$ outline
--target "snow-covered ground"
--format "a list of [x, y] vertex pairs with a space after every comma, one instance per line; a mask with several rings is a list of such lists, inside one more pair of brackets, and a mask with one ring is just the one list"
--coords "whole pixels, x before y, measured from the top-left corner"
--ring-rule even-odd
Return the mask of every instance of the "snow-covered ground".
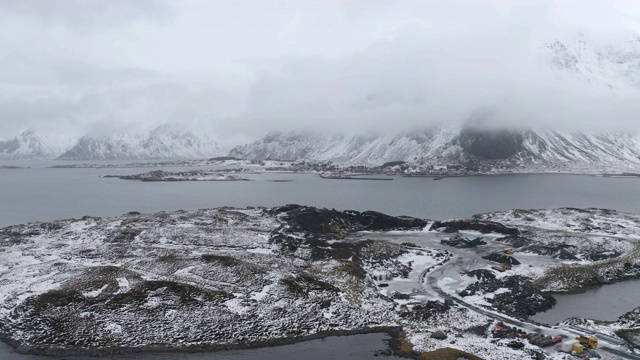
[[[265, 208], [222, 208], [200, 211], [147, 214], [131, 213], [119, 218], [91, 218], [12, 226], [0, 230], [0, 333], [25, 346], [82, 349], [140, 347], [158, 343], [177, 347], [206, 346], [213, 348], [227, 344], [268, 343], [277, 339], [377, 327], [401, 327], [416, 351], [428, 351], [449, 346], [486, 358], [530, 359], [532, 351], [543, 351], [527, 342], [522, 350], [509, 347], [509, 341], [491, 338], [490, 330], [501, 315], [491, 300], [512, 291], [505, 287], [460, 298], [458, 294], [478, 279], [466, 273], [475, 269], [490, 272], [499, 280], [518, 275], [534, 280], [544, 277], [549, 265], [562, 265], [568, 261], [528, 252], [515, 252], [521, 264], [504, 273], [491, 270], [492, 262], [481, 257], [508, 248], [501, 235], [461, 231], [468, 239], [481, 235], [488, 244], [473, 248], [450, 247], [439, 242], [450, 235], [429, 230], [316, 234], [299, 230], [288, 232], [285, 217]], [[522, 212], [483, 214], [483, 218], [522, 228], [524, 235], [543, 242], [545, 232], [566, 231], [597, 244], [620, 244], [614, 249], [627, 257], [637, 224], [635, 215], [589, 210], [591, 229], [584, 228], [583, 210], [528, 211], [526, 220]], [[632, 317], [613, 324], [584, 323], [595, 330], [612, 335], [614, 330], [636, 326]], [[444, 306], [441, 290], [453, 299], [484, 309], [480, 312], [466, 305]], [[431, 338], [438, 329], [445, 333], [446, 339]], [[550, 348], [548, 358], [559, 358]], [[573, 263], [590, 264], [586, 258]], [[289, 247], [295, 243], [301, 244], [293, 251]], [[431, 278], [441, 291], [429, 284]], [[527, 331], [541, 328], [531, 325]], [[276, 238], [293, 242], [277, 242]]]
[[105, 177], [115, 177], [126, 180], [155, 181], [238, 181], [249, 180], [237, 176], [223, 173], [215, 170], [207, 171], [194, 170], [181, 172], [168, 172], [161, 170], [154, 171], [133, 175], [108, 175]]

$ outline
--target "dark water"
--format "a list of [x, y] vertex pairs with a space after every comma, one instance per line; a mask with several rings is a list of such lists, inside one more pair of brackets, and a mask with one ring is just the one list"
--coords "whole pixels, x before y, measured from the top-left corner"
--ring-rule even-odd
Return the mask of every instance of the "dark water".
[[[452, 178], [435, 181], [430, 178], [407, 178], [395, 176], [393, 181], [326, 180], [311, 174], [285, 174], [267, 173], [244, 176], [255, 181], [245, 182], [139, 182], [100, 177], [109, 174], [132, 174], [149, 171], [153, 169], [52, 169], [46, 167], [59, 163], [43, 162], [23, 162], [16, 165], [32, 167], [28, 169], [0, 169], [0, 227], [19, 223], [81, 217], [87, 215], [106, 217], [120, 215], [130, 211], [148, 212], [198, 209], [225, 206], [275, 206], [294, 203], [339, 209], [375, 210], [394, 215], [407, 215], [430, 219], [464, 218], [479, 213], [520, 208], [590, 207], [608, 208], [640, 214], [640, 178], [611, 178], [571, 175], [507, 175]], [[385, 347], [382, 340], [386, 335], [370, 334], [313, 341], [274, 348], [210, 354], [180, 354], [137, 356], [127, 358], [139, 360], [156, 359], [296, 359], [300, 358], [315, 359], [366, 359], [371, 357], [374, 351]], [[571, 316], [591, 316], [576, 312], [577, 306], [564, 306], [564, 300], [559, 300], [558, 311], [549, 322], [556, 322]], [[610, 316], [619, 316], [624, 310], [602, 305], [617, 300], [605, 296], [594, 303]], [[14, 354], [0, 342], [0, 360], [20, 360], [43, 359]], [[630, 297], [639, 298], [637, 289]], [[290, 182], [275, 182], [271, 180], [293, 180]], [[579, 299], [582, 304], [585, 298], [583, 293]], [[0, 162], [0, 166], [16, 163]], [[608, 292], [603, 286], [603, 295]]]
[[[478, 213], [518, 208], [596, 207], [609, 208], [636, 213], [640, 212], [640, 178], [611, 178], [571, 175], [507, 175], [452, 178], [435, 181], [430, 178], [408, 178], [395, 176], [393, 181], [326, 180], [311, 174], [280, 174], [268, 173], [244, 176], [256, 181], [219, 182], [141, 182], [99, 177], [108, 174], [135, 174], [151, 169], [53, 169], [42, 167], [52, 163], [36, 163], [30, 169], [0, 169], [0, 227], [19, 223], [81, 217], [85, 215], [100, 216], [117, 216], [130, 211], [148, 212], [197, 209], [224, 206], [274, 206], [293, 203], [340, 209], [375, 210], [395, 215], [408, 215], [431, 219], [465, 218]], [[294, 180], [290, 182], [274, 182], [268, 180]]]
[[551, 309], [543, 313], [537, 314], [530, 319], [541, 323], [545, 323], [553, 325], [569, 317], [578, 317], [608, 321], [613, 321], [617, 320], [619, 316], [632, 310], [640, 305], [640, 280], [629, 280], [623, 282], [607, 285], [578, 294], [560, 295], [553, 295], [557, 300], [557, 304]]
[[[5, 344], [0, 342], [0, 359], [5, 360], [111, 360], [205, 360], [251, 360], [266, 359], [297, 360], [301, 359], [310, 360], [326, 360], [339, 359], [364, 360], [374, 358], [374, 353], [378, 350], [384, 350], [388, 347], [385, 341], [389, 339], [389, 335], [379, 333], [334, 337], [269, 348], [215, 352], [187, 353], [155, 353], [111, 356], [105, 357], [70, 357], [58, 358], [17, 354]], [[384, 356], [376, 356], [375, 359], [403, 359], [398, 357]]]

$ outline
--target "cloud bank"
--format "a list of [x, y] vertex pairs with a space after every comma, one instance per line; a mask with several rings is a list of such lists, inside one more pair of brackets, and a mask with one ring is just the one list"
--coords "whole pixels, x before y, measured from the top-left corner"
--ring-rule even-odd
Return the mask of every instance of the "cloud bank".
[[[0, 0], [0, 136], [7, 137], [27, 128], [57, 133], [103, 133], [145, 130], [166, 122], [207, 133], [228, 145], [257, 138], [272, 130], [295, 129], [342, 130], [352, 132], [389, 131], [464, 121], [480, 109], [489, 109], [488, 123], [513, 126], [550, 126], [574, 129], [599, 129], [637, 128], [636, 116], [640, 109], [640, 41], [638, 36], [640, 5], [633, 1], [584, 2], [580, 1], [397, 1], [309, 2], [289, 1], [77, 1], [22, 1]], [[558, 39], [568, 50], [547, 47]]]

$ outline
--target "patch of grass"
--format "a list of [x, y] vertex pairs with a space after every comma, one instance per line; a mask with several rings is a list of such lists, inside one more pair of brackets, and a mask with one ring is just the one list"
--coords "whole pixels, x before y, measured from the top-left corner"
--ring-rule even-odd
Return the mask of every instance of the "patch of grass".
[[178, 260], [179, 258], [177, 255], [173, 253], [169, 253], [169, 254], [162, 255], [158, 257], [158, 260], [164, 262], [174, 262]]
[[398, 341], [400, 342], [400, 346], [399, 350], [401, 354], [408, 356], [413, 354], [413, 344], [407, 339], [406, 334], [402, 331], [401, 330], [398, 334]]
[[640, 263], [640, 243], [633, 243], [634, 249], [623, 256], [600, 261], [590, 264], [566, 264], [554, 267], [546, 271], [544, 275], [534, 283], [541, 289], [544, 289], [552, 284], [561, 284], [562, 290], [571, 291], [579, 291], [594, 285], [599, 285], [607, 281], [617, 280], [621, 277], [631, 275], [638, 273], [636, 269]]
[[545, 275], [535, 281], [534, 285], [540, 289], [544, 289], [555, 283], [560, 283], [570, 291], [577, 291], [595, 285], [601, 284], [605, 281], [598, 273], [594, 265], [566, 264], [562, 264], [546, 271]]
[[310, 291], [323, 291], [340, 292], [340, 290], [334, 286], [326, 282], [322, 281], [307, 273], [301, 273], [295, 276], [289, 276], [279, 281], [286, 287], [288, 291], [294, 294], [299, 295], [307, 296]]
[[423, 352], [420, 357], [421, 359], [428, 360], [456, 360], [461, 357], [466, 358], [470, 360], [484, 360], [476, 355], [469, 354], [454, 348], [443, 348], [428, 352]]
[[298, 278], [304, 281], [311, 290], [330, 291], [338, 293], [340, 290], [334, 286], [326, 282], [322, 281], [311, 275], [307, 273], [299, 273]]
[[280, 281], [287, 289], [290, 292], [297, 295], [306, 295], [306, 292], [303, 286], [300, 285], [296, 279], [292, 276], [289, 276], [285, 278], [280, 280]]
[[66, 289], [62, 289], [52, 290], [37, 296], [27, 299], [20, 307], [30, 308], [31, 307], [36, 314], [40, 314], [51, 308], [58, 307], [64, 307], [74, 303], [82, 302], [84, 298], [78, 290], [68, 288]]
[[110, 239], [106, 240], [106, 242], [126, 243], [131, 242], [142, 232], [142, 230], [129, 228], [123, 228]]
[[399, 245], [390, 243], [385, 241], [376, 241], [370, 245], [362, 248], [360, 253], [363, 258], [368, 258], [374, 260], [380, 260], [384, 259], [395, 258], [405, 253], [406, 251], [404, 247]]
[[134, 289], [129, 292], [115, 295], [108, 303], [113, 307], [119, 307], [128, 304], [139, 304], [145, 302], [150, 292], [156, 292], [162, 288], [165, 294], [177, 296], [180, 300], [180, 305], [188, 305], [199, 302], [203, 300], [207, 301], [224, 300], [232, 298], [234, 296], [222, 290], [208, 291], [192, 285], [171, 281], [147, 281], [139, 283]]
[[229, 267], [238, 265], [239, 261], [239, 260], [230, 256], [210, 254], [203, 254], [202, 256], [201, 254], [201, 259], [206, 262], [213, 262], [223, 266]]
[[366, 271], [359, 265], [349, 260], [342, 260], [340, 266], [339, 264], [338, 270], [361, 280], [365, 278], [366, 276]]

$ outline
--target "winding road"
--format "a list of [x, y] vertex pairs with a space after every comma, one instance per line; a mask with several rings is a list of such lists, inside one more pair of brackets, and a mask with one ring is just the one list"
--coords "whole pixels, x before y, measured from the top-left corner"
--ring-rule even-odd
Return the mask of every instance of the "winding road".
[[[566, 326], [549, 328], [545, 327], [541, 327], [535, 324], [511, 318], [495, 312], [467, 303], [455, 294], [450, 294], [444, 291], [438, 284], [438, 278], [454, 274], [456, 267], [461, 265], [461, 261], [460, 257], [454, 254], [454, 258], [430, 273], [426, 270], [419, 276], [426, 290], [443, 298], [454, 298], [457, 304], [477, 313], [481, 314], [495, 320], [524, 329], [528, 332], [535, 332], [555, 336], [560, 334], [573, 337], [577, 335], [582, 335], [588, 333], [592, 333], [592, 331], [575, 326]], [[596, 333], [601, 345], [605, 344], [607, 345], [598, 347], [598, 352], [602, 355], [603, 359], [636, 359], [640, 360], [640, 356], [630, 353], [623, 347], [625, 342], [605, 334]]]

